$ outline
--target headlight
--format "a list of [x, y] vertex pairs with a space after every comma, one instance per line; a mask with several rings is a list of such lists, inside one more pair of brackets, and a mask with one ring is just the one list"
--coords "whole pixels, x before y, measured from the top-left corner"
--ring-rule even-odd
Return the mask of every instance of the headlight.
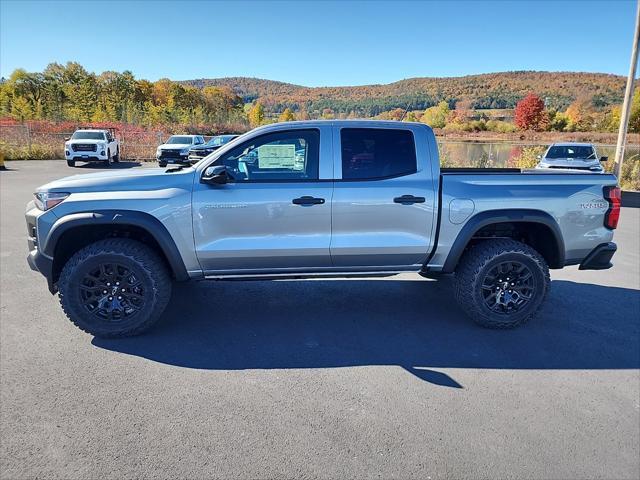
[[71, 194], [63, 192], [34, 192], [35, 200], [35, 205], [41, 210], [45, 211], [50, 209], [54, 207], [60, 203], [67, 198]]
[[162, 151], [160, 147], [158, 147], [156, 151], [156, 156], [157, 156], [161, 155]]

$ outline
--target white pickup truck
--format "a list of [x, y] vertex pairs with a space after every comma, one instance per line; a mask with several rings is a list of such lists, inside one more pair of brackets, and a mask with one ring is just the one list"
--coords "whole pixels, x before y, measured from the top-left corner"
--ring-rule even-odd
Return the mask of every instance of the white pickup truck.
[[110, 165], [115, 162], [119, 162], [120, 154], [120, 147], [119, 142], [115, 137], [114, 132], [110, 129], [79, 129], [74, 132], [72, 136], [65, 141], [65, 156], [68, 166], [75, 167], [75, 161], [86, 161], [84, 162], [99, 161]]

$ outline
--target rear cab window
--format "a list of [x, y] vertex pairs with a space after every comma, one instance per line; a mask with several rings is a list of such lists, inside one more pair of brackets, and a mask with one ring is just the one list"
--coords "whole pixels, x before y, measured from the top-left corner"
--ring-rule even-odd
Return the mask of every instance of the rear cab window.
[[351, 128], [342, 128], [340, 132], [341, 148], [342, 180], [375, 180], [409, 175], [417, 172], [417, 163], [415, 141], [412, 131], [405, 129]]

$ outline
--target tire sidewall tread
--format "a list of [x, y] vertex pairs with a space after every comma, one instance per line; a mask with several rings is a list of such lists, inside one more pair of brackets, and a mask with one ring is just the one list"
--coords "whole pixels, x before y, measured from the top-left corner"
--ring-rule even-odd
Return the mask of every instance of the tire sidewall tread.
[[[67, 262], [63, 268], [58, 281], [59, 299], [62, 308], [67, 317], [80, 329], [95, 336], [109, 338], [131, 336], [139, 334], [151, 327], [159, 318], [169, 302], [172, 284], [170, 276], [162, 259], [152, 250], [142, 243], [134, 240], [121, 238], [110, 238], [93, 243], [76, 252]], [[126, 261], [133, 262], [146, 273], [151, 282], [153, 295], [147, 301], [152, 302], [152, 307], [145, 318], [141, 321], [121, 330], [106, 330], [93, 325], [82, 318], [86, 315], [90, 315], [83, 308], [75, 292], [70, 290], [78, 268], [88, 260], [93, 259], [99, 255], [110, 255], [122, 257]]]
[[[510, 239], [496, 239], [483, 241], [471, 247], [462, 257], [455, 274], [455, 294], [460, 307], [479, 325], [490, 328], [503, 329], [513, 328], [526, 322], [535, 316], [544, 303], [550, 287], [550, 278], [548, 265], [542, 256], [535, 250], [526, 244]], [[488, 268], [491, 264], [502, 259], [506, 260], [510, 256], [516, 256], [518, 260], [528, 264], [536, 282], [536, 292], [531, 304], [521, 315], [515, 314], [511, 318], [498, 315], [491, 315], [486, 309], [481, 298], [480, 286]]]

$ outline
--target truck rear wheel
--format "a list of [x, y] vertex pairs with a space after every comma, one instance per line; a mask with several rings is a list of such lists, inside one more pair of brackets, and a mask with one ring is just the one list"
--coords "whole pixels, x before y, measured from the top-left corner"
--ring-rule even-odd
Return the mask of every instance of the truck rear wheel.
[[60, 303], [67, 317], [78, 327], [86, 332], [99, 337], [122, 337], [140, 334], [151, 327], [159, 318], [167, 305], [171, 294], [171, 279], [163, 261], [156, 253], [144, 244], [130, 239], [110, 238], [93, 243], [75, 253], [64, 266], [58, 282]]
[[550, 280], [548, 267], [543, 257], [534, 249], [523, 243], [508, 239], [485, 240], [471, 247], [462, 257], [456, 271], [456, 297], [461, 307], [476, 323], [489, 328], [513, 328], [534, 317], [542, 305], [550, 287]]
[[119, 148], [116, 148], [116, 151], [113, 157], [113, 161], [116, 163], [118, 163], [120, 159], [119, 152]]

